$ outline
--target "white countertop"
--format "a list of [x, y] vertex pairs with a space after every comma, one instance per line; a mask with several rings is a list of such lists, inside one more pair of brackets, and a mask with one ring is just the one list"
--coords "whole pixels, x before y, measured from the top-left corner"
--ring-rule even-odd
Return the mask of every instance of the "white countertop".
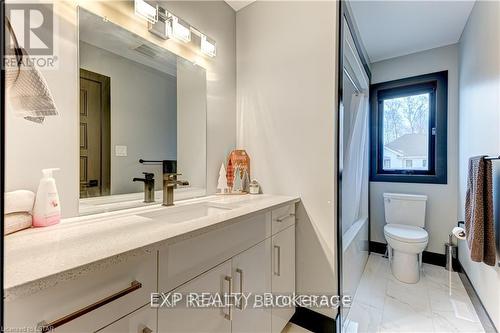
[[241, 217], [258, 212], [269, 210], [278, 206], [298, 202], [298, 197], [267, 195], [243, 195], [241, 196], [212, 196], [179, 202], [174, 207], [186, 207], [192, 204], [208, 202], [227, 204], [237, 204], [236, 208], [212, 215], [198, 218], [179, 223], [171, 223], [167, 221], [140, 216], [147, 212], [172, 209], [157, 205], [67, 219], [57, 225], [43, 228], [34, 228], [5, 236], [4, 299], [8, 301], [54, 285], [62, 281], [79, 277], [90, 271], [94, 271], [125, 260], [130, 257], [152, 252], [160, 246], [171, 243], [236, 222]]
[[[80, 216], [87, 215], [92, 215], [126, 209], [150, 206], [161, 203], [163, 199], [163, 190], [157, 190], [155, 193], [155, 202], [151, 203], [144, 203], [144, 192], [133, 193], [84, 198], [79, 200], [79, 212]], [[184, 200], [196, 198], [201, 198], [206, 196], [206, 188], [201, 188], [189, 186], [187, 187], [179, 187], [174, 189], [174, 198], [177, 200]]]

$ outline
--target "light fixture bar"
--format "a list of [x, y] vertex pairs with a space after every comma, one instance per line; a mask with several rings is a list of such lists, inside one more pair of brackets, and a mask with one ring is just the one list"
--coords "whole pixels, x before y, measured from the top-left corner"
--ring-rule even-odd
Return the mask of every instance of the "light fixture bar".
[[[210, 57], [215, 57], [217, 52], [216, 42], [212, 39], [190, 25], [190, 24], [161, 7], [154, 7], [148, 3], [143, 0], [135, 0], [136, 10], [136, 14], [149, 20], [148, 30], [152, 33], [164, 39], [172, 38], [183, 42], [188, 43], [192, 41], [192, 34], [199, 36], [200, 42], [200, 49], [202, 53]], [[154, 8], [154, 21], [152, 18], [153, 11], [147, 5]]]

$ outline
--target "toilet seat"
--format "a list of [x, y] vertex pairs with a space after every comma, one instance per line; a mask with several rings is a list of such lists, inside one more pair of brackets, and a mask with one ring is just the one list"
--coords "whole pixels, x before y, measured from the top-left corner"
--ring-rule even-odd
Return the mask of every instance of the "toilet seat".
[[385, 236], [398, 241], [408, 243], [423, 243], [428, 241], [428, 234], [426, 230], [422, 228], [414, 226], [397, 224], [386, 224], [384, 227], [384, 232]]

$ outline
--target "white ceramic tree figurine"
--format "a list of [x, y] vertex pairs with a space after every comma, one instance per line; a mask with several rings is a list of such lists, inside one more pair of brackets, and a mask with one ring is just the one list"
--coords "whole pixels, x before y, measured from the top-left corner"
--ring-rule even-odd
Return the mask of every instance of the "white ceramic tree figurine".
[[227, 193], [228, 191], [228, 187], [226, 175], [226, 170], [224, 165], [222, 162], [221, 167], [219, 173], [218, 183], [217, 187], [218, 193]]

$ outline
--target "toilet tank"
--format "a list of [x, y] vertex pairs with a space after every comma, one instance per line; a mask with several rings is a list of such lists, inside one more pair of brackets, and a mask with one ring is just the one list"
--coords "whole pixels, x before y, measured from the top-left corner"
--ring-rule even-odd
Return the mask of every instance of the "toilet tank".
[[385, 220], [387, 224], [401, 224], [421, 227], [425, 227], [425, 216], [427, 196], [423, 195], [400, 194], [394, 193], [383, 193], [384, 200]]

